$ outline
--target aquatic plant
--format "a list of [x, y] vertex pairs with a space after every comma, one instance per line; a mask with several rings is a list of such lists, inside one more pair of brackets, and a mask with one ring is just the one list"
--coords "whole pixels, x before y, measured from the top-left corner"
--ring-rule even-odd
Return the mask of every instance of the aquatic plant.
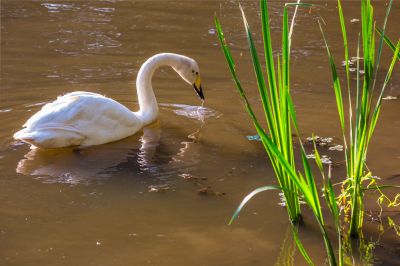
[[[394, 66], [399, 57], [400, 41], [395, 46], [385, 35], [386, 25], [392, 4], [393, 0], [389, 1], [382, 29], [380, 30], [375, 27], [376, 23], [373, 16], [373, 7], [369, 0], [361, 0], [361, 21], [362, 29], [361, 33], [362, 47], [362, 54], [360, 57], [360, 34], [357, 49], [357, 74], [355, 108], [352, 104], [350, 80], [349, 59], [349, 53], [345, 21], [340, 0], [338, 0], [338, 9], [343, 40], [347, 86], [348, 116], [348, 128], [345, 123], [346, 120], [344, 108], [344, 100], [342, 96], [342, 89], [336, 66], [325, 37], [322, 25], [319, 23], [320, 28], [325, 44], [330, 64], [336, 101], [345, 149], [347, 179], [343, 182], [344, 192], [341, 196], [341, 201], [346, 202], [347, 208], [350, 212], [350, 226], [349, 231], [351, 236], [358, 236], [362, 230], [364, 210], [363, 200], [364, 192], [367, 188], [362, 186], [364, 182], [376, 182], [372, 179], [372, 175], [366, 164], [367, 154], [368, 148], [379, 117], [384, 93], [391, 76]], [[393, 51], [394, 54], [383, 83], [379, 91], [376, 90], [377, 84], [377, 76], [384, 40]], [[379, 45], [376, 54], [375, 39], [375, 31], [378, 31], [380, 35]], [[360, 59], [363, 58], [363, 68], [364, 74], [361, 83], [360, 72]], [[375, 104], [372, 103], [376, 100]]]
[[[244, 13], [240, 6], [242, 13], [255, 73], [264, 111], [266, 121], [270, 138], [293, 172], [296, 172], [292, 140], [292, 134], [290, 113], [292, 108], [289, 91], [290, 91], [290, 45], [288, 19], [286, 7], [284, 14], [284, 25], [282, 41], [282, 55], [278, 61], [278, 75], [276, 75], [271, 41], [268, 8], [265, 1], [260, 1], [261, 9], [262, 28], [265, 58], [268, 81], [268, 89], [265, 81], [263, 72], [254, 43], [252, 35]], [[287, 172], [269, 148], [264, 144], [280, 186], [286, 189], [283, 192], [289, 217], [292, 222], [296, 223], [300, 220], [301, 214], [299, 199], [297, 195], [298, 190]], [[227, 60], [240, 94], [245, 101], [247, 101], [245, 94], [241, 87], [240, 83], [236, 76], [233, 59], [225, 42], [220, 24], [216, 17], [217, 31]], [[257, 119], [250, 114], [254, 122]], [[247, 105], [248, 109], [251, 105]]]
[[[277, 75], [275, 71], [275, 64], [272, 50], [267, 0], [260, 0], [264, 49], [268, 86], [266, 85], [257, 50], [255, 46], [250, 28], [243, 10], [240, 6], [258, 87], [269, 133], [266, 132], [255, 115], [243, 89], [236, 72], [235, 64], [231, 53], [224, 36], [220, 22], [215, 16], [215, 24], [221, 46], [237, 89], [244, 102], [246, 110], [250, 117], [269, 157], [280, 186], [267, 186], [261, 187], [248, 194], [239, 206], [231, 219], [230, 224], [236, 218], [243, 207], [253, 196], [263, 191], [278, 189], [284, 193], [289, 218], [293, 225], [292, 230], [295, 241], [301, 253], [308, 263], [313, 264], [309, 256], [300, 241], [295, 224], [300, 218], [299, 196], [308, 205], [315, 217], [323, 237], [328, 259], [330, 265], [337, 265], [335, 253], [325, 227], [325, 223], [315, 181], [301, 140], [299, 141], [301, 148], [301, 157], [303, 172], [299, 171], [295, 166], [291, 125], [293, 125], [297, 135], [300, 136], [290, 92], [290, 36], [288, 18], [288, 7], [299, 4], [285, 4], [283, 15], [282, 46], [282, 52], [277, 61]], [[325, 199], [332, 214], [339, 232], [339, 213], [338, 208], [330, 179], [326, 178], [324, 183], [325, 189]], [[322, 163], [316, 151], [316, 161], [323, 173]], [[339, 264], [341, 264], [341, 254], [339, 254]]]
[[[225, 39], [220, 22], [215, 16], [215, 22], [220, 43], [237, 89], [244, 102], [246, 110], [250, 117], [269, 157], [278, 180], [279, 186], [266, 186], [258, 188], [246, 196], [235, 212], [229, 224], [236, 218], [243, 207], [254, 195], [264, 191], [278, 189], [284, 193], [289, 218], [292, 223], [292, 231], [294, 239], [301, 253], [308, 263], [313, 264], [298, 236], [296, 224], [301, 219], [300, 204], [300, 196], [310, 208], [316, 219], [323, 237], [328, 259], [330, 265], [337, 265], [335, 254], [326, 231], [325, 224], [316, 184], [302, 143], [299, 139], [303, 171], [299, 171], [294, 164], [293, 142], [291, 136], [291, 125], [293, 125], [297, 135], [300, 136], [290, 92], [290, 58], [291, 28], [289, 32], [288, 14], [287, 7], [295, 5], [297, 10], [298, 4], [284, 4], [281, 54], [277, 58], [277, 65], [273, 57], [267, 4], [266, 0], [260, 0], [264, 51], [267, 79], [266, 83], [251, 31], [242, 8], [240, 6], [255, 74], [264, 112], [268, 133], [264, 129], [255, 115], [237, 76], [234, 60]], [[395, 46], [385, 34], [386, 23], [392, 2], [390, 1], [382, 30], [377, 30], [381, 36], [378, 52], [378, 60], [375, 60], [375, 23], [373, 23], [373, 12], [369, 0], [362, 0], [362, 31], [364, 62], [364, 80], [362, 88], [360, 84], [360, 60], [359, 45], [357, 51], [357, 80], [355, 120], [351, 103], [349, 57], [346, 32], [343, 13], [340, 1], [338, 1], [339, 15], [345, 51], [345, 61], [349, 107], [349, 134], [350, 146], [346, 140], [346, 133], [344, 111], [344, 104], [339, 80], [333, 58], [324, 35], [324, 39], [332, 72], [334, 89], [344, 141], [346, 162], [347, 177], [343, 184], [345, 191], [337, 199], [332, 185], [330, 168], [326, 177], [321, 160], [314, 141], [315, 160], [324, 182], [323, 186], [324, 198], [333, 219], [337, 234], [338, 248], [338, 264], [343, 266], [345, 252], [348, 256], [347, 244], [342, 241], [342, 232], [344, 227], [341, 223], [338, 203], [347, 202], [351, 210], [350, 235], [357, 235], [362, 228], [363, 208], [363, 192], [373, 186], [382, 193], [380, 189], [386, 186], [377, 186], [365, 164], [367, 150], [379, 116], [383, 93], [389, 81], [396, 60], [399, 56], [399, 43]], [[376, 75], [379, 65], [383, 39], [393, 51], [394, 55], [374, 109], [372, 109], [373, 94], [376, 82]], [[371, 181], [367, 187], [362, 187], [362, 183], [367, 180]], [[322, 35], [323, 30], [320, 23]]]

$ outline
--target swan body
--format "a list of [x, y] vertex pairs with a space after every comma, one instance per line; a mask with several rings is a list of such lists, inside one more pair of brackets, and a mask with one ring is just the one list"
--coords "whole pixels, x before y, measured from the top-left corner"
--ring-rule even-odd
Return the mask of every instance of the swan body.
[[186, 56], [169, 53], [162, 53], [151, 57], [143, 64], [138, 73], [136, 85], [140, 110], [134, 113], [123, 105], [111, 99], [99, 94], [89, 92], [77, 91], [60, 96], [54, 101], [45, 105], [24, 124], [22, 129], [14, 134], [14, 139], [29, 143], [34, 147], [45, 148], [58, 148], [72, 146], [78, 146], [83, 147], [102, 144], [119, 140], [134, 134], [143, 127], [155, 121], [158, 116], [158, 107], [151, 83], [152, 77], [156, 69], [162, 66], [171, 66], [186, 82], [191, 83], [199, 96], [204, 99], [200, 81], [199, 69], [196, 61]]

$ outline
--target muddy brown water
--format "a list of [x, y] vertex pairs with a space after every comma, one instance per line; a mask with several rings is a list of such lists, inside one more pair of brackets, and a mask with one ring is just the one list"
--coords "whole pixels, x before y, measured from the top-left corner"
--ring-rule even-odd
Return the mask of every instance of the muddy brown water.
[[[1, 6], [0, 207], [0, 265], [275, 265], [290, 265], [294, 258], [296, 266], [305, 263], [298, 252], [293, 252], [293, 242], [289, 236], [286, 210], [280, 206], [278, 192], [263, 193], [250, 202], [233, 226], [228, 227], [227, 222], [240, 201], [251, 190], [264, 184], [276, 184], [271, 167], [260, 143], [246, 138], [255, 134], [232, 83], [215, 34], [212, 15], [218, 14], [233, 50], [240, 76], [252, 102], [260, 106], [239, 10], [235, 1], [3, 1]], [[134, 81], [139, 68], [146, 58], [158, 52], [174, 52], [194, 57], [200, 64], [206, 101], [202, 110], [196, 94], [168, 68], [160, 69], [152, 79], [161, 111], [159, 121], [133, 136], [117, 142], [81, 150], [68, 149], [49, 151], [30, 150], [28, 145], [13, 141], [12, 136], [30, 116], [58, 95], [77, 90], [97, 92], [113, 98], [132, 109], [138, 108]], [[304, 139], [312, 134], [333, 138], [337, 144], [342, 144], [326, 55], [313, 12], [302, 10], [299, 14], [293, 38], [292, 90]], [[386, 100], [369, 155], [368, 165], [385, 183], [400, 184], [400, 139], [400, 100]], [[340, 65], [341, 41], [335, 1], [321, 3], [317, 8], [327, 23], [327, 38]], [[395, 265], [400, 263], [398, 239], [390, 229], [384, 235], [372, 263], [379, 265]], [[324, 264], [324, 252], [321, 239], [310, 215], [306, 213], [302, 238], [317, 265]], [[260, 46], [258, 1], [243, 1], [243, 6]], [[350, 19], [359, 19], [358, 1], [344, 3], [349, 32], [357, 33], [361, 23]], [[400, 4], [395, 0], [388, 26], [388, 34], [394, 38], [398, 35], [400, 22]], [[279, 37], [283, 1], [270, 3], [274, 36]], [[398, 68], [388, 88], [388, 95], [400, 97]], [[343, 153], [322, 148], [320, 152], [339, 162], [343, 159]], [[378, 20], [382, 22], [386, 1], [377, 1], [375, 10]], [[378, 224], [366, 221], [367, 234], [376, 239]], [[337, 181], [343, 176], [343, 165], [333, 169]], [[387, 69], [389, 51], [385, 49], [381, 70]], [[367, 199], [367, 208], [374, 211], [378, 209], [372, 197]], [[396, 222], [400, 222], [398, 210], [390, 213]], [[355, 43], [357, 35], [351, 34], [350, 43]]]

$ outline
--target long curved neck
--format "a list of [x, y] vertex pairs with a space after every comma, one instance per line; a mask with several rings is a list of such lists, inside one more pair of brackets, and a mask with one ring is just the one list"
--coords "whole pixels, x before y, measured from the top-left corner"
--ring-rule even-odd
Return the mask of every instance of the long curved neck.
[[139, 104], [140, 108], [136, 115], [142, 120], [145, 125], [149, 124], [156, 120], [158, 115], [158, 106], [157, 102], [152, 86], [152, 77], [156, 69], [162, 66], [170, 66], [175, 69], [179, 69], [183, 56], [178, 55], [170, 53], [162, 53], [153, 56], [148, 59], [141, 67], [138, 73], [136, 83]]

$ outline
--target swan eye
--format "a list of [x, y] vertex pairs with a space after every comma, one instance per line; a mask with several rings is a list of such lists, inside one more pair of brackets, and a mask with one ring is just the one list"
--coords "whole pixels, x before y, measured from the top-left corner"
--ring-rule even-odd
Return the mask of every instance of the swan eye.
[[193, 69], [192, 71], [193, 75], [195, 72]]
[[197, 75], [200, 73], [196, 72], [196, 76]]

